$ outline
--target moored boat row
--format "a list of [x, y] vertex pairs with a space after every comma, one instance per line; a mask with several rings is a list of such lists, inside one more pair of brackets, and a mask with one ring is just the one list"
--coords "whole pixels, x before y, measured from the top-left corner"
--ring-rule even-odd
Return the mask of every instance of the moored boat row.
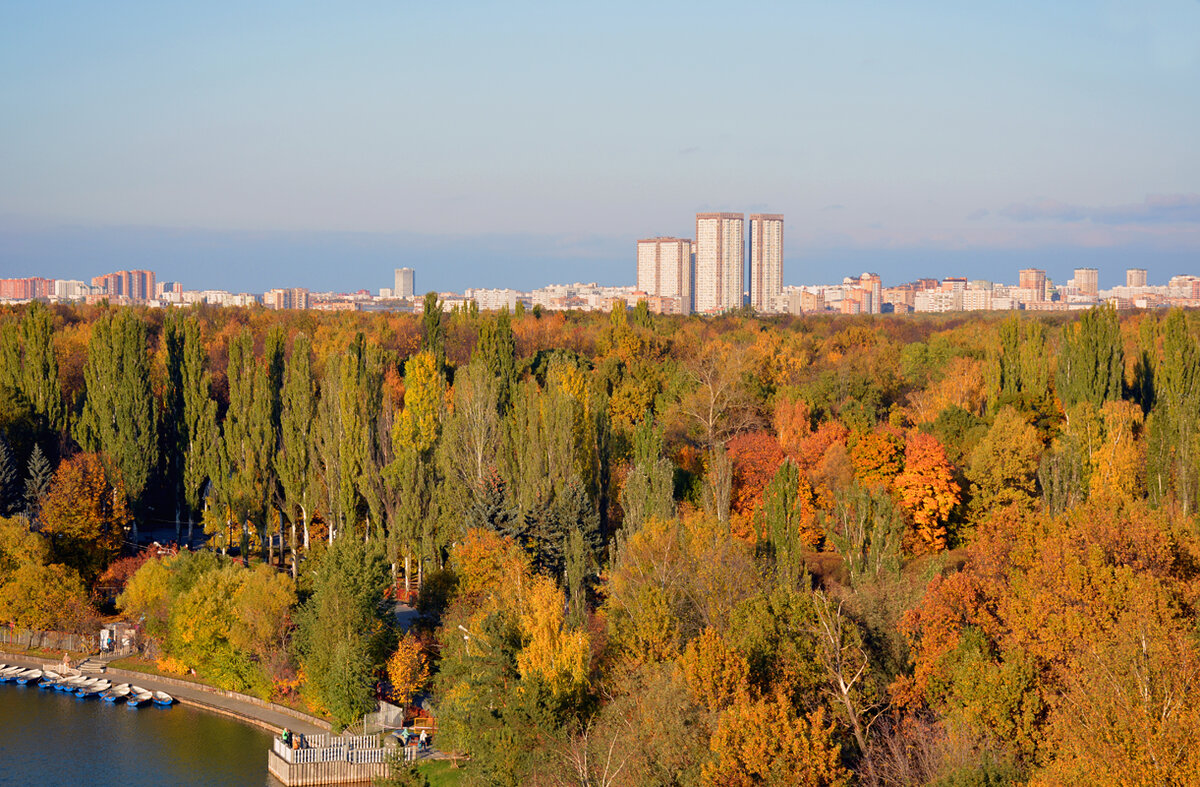
[[162, 691], [151, 691], [139, 686], [124, 683], [114, 686], [108, 679], [91, 677], [81, 675], [66, 677], [52, 671], [0, 664], [0, 682], [13, 682], [23, 685], [35, 684], [40, 688], [70, 693], [80, 698], [98, 697], [109, 703], [125, 702], [129, 706], [135, 708], [150, 703], [165, 707], [174, 704], [174, 698]]

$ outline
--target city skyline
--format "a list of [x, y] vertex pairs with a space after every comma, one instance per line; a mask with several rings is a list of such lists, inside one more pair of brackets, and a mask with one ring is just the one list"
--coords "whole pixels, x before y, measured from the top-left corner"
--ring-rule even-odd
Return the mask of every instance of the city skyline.
[[[703, 3], [564, 8], [530, 3], [464, 8], [367, 3], [352, 8], [247, 8], [226, 3], [162, 9], [135, 3], [71, 4], [71, 14], [41, 4], [9, 5], [0, 20], [0, 68], [22, 76], [0, 91], [0, 114], [21, 120], [0, 127], [0, 275], [79, 277], [94, 269], [151, 269], [178, 281], [201, 265], [220, 287], [263, 290], [287, 280], [321, 290], [348, 278], [372, 287], [396, 266], [427, 270], [431, 289], [536, 284], [556, 279], [627, 280], [628, 239], [693, 233], [683, 215], [734, 210], [789, 216], [784, 284], [811, 282], [821, 273], [871, 270], [892, 281], [1038, 266], [1060, 280], [1076, 267], [1145, 267], [1156, 280], [1200, 268], [1200, 159], [1193, 150], [1200, 123], [1200, 4], [1183, 0], [1143, 2], [977, 5], [777, 6], [766, 26], [753, 14], [717, 14]], [[656, 31], [671, 29], [683, 44], [667, 52]], [[720, 109], [678, 115], [662, 106]], [[726, 58], [709, 56], [721, 42], [731, 42]]]

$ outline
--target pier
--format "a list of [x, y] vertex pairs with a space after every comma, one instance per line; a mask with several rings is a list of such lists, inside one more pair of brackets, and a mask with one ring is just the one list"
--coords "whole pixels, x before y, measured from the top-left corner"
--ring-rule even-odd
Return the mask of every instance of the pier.
[[401, 749], [390, 735], [342, 735], [320, 734], [303, 737], [303, 748], [290, 748], [277, 736], [273, 741], [273, 747], [268, 756], [268, 769], [271, 775], [287, 787], [364, 782], [370, 782], [373, 778], [388, 776], [388, 759]]

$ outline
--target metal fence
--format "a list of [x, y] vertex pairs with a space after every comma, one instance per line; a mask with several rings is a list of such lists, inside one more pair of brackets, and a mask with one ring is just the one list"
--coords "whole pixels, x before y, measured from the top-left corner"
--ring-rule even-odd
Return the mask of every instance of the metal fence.
[[40, 632], [4, 626], [0, 628], [0, 645], [7, 645], [22, 649], [40, 648], [89, 653], [98, 650], [98, 637], [94, 635], [83, 635], [52, 631]]

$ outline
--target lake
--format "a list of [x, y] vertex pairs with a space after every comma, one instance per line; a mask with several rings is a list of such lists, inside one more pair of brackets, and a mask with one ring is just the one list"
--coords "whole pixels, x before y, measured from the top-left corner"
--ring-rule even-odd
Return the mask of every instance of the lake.
[[166, 709], [151, 705], [136, 709], [38, 688], [5, 683], [0, 685], [0, 785], [119, 785], [129, 787], [156, 785], [244, 785], [280, 787], [267, 773], [267, 758], [272, 736], [264, 730], [180, 704]]

